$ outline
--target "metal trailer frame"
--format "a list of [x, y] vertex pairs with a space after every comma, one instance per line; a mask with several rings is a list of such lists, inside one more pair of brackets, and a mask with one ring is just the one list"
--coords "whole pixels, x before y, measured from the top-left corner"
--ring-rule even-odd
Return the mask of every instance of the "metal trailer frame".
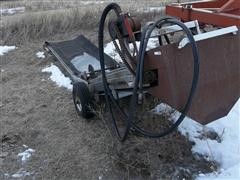
[[[83, 55], [86, 52], [97, 60], [99, 61], [98, 54], [98, 48], [85, 37], [81, 35], [76, 38], [71, 40], [56, 42], [45, 42], [43, 46], [44, 50], [49, 54], [53, 55], [60, 64], [62, 68], [63, 68], [67, 75], [71, 79], [73, 84], [79, 82], [86, 84], [91, 94], [94, 95], [95, 99], [98, 100], [100, 95], [104, 95], [104, 86], [103, 88], [101, 73], [99, 69], [95, 70], [96, 77], [84, 78], [89, 74], [85, 72], [81, 72], [70, 62], [74, 57]], [[120, 64], [109, 56], [105, 54], [106, 60], [107, 60], [106, 67], [109, 71], [106, 74], [108, 78], [109, 82], [114, 90], [119, 91], [118, 97], [123, 97], [131, 95], [125, 92], [128, 90], [126, 89], [133, 88], [128, 84], [134, 80], [133, 76], [123, 64]], [[123, 90], [123, 92], [120, 91]], [[87, 59], [86, 62], [87, 64]]]
[[198, 20], [200, 23], [213, 25], [216, 26], [221, 27], [234, 26], [232, 25], [240, 26], [240, 1], [238, 0], [209, 0], [207, 1], [198, 1], [194, 2], [178, 3], [174, 3], [166, 6], [166, 14], [172, 16], [180, 18], [183, 21], [187, 21]]

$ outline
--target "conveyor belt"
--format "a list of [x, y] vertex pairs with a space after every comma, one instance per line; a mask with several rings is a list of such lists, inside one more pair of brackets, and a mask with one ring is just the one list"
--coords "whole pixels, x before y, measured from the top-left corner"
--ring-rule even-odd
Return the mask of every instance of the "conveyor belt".
[[[98, 54], [98, 48], [86, 38], [82, 35], [81, 35], [76, 38], [72, 40], [63, 41], [59, 42], [45, 42], [44, 47], [44, 48], [48, 50], [52, 53], [65, 69], [72, 78], [74, 80], [73, 76], [77, 76], [82, 72], [84, 68], [87, 70], [87, 65], [91, 64], [95, 67], [100, 67], [99, 59]], [[114, 68], [117, 66], [117, 62], [112, 59], [112, 58], [105, 54], [106, 62], [106, 67], [110, 67]], [[87, 62], [82, 62], [85, 61]]]

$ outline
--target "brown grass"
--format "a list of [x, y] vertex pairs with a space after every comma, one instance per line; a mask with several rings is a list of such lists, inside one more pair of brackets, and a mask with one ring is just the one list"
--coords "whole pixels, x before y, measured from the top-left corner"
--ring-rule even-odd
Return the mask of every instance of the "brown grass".
[[[22, 7], [26, 7], [26, 12], [22, 14], [17, 14], [9, 16], [1, 16], [0, 24], [1, 40], [0, 44], [4, 44], [8, 43], [13, 44], [20, 44], [41, 39], [47, 39], [57, 34], [69, 34], [83, 30], [93, 31], [97, 32], [98, 22], [103, 8], [111, 1], [106, 1], [103, 3], [95, 3], [95, 1], [84, 1], [72, 0], [68, 1], [64, 0], [11, 0], [5, 1], [1, 1], [1, 9], [7, 8]], [[177, 0], [165, 0], [161, 1], [157, 0], [122, 0], [118, 2], [124, 11], [136, 16], [140, 19], [143, 24], [147, 21], [156, 19], [163, 15], [163, 12], [146, 12], [140, 11], [149, 7], [160, 7], [173, 2], [177, 2]], [[181, 0], [182, 2], [187, 0]]]
[[[97, 29], [102, 9], [103, 8], [88, 8], [86, 11], [81, 8], [69, 8], [71, 9], [52, 10], [48, 11], [36, 12], [29, 12], [15, 16], [5, 17], [1, 25], [2, 39], [3, 43], [9, 43], [22, 44], [22, 43], [50, 37], [57, 34], [64, 34], [78, 31], [79, 29], [84, 30], [90, 30]], [[152, 12], [148, 13], [140, 12], [133, 14], [140, 18], [143, 22], [148, 20], [152, 20], [153, 18], [161, 15], [161, 12]]]
[[84, 29], [92, 27], [93, 25], [97, 23], [97, 19], [94, 15], [95, 12], [90, 10], [84, 13], [76, 8], [71, 9], [50, 11], [46, 13], [41, 12], [33, 13], [26, 13], [17, 17], [10, 17], [4, 21], [1, 28], [2, 30], [2, 40], [5, 42], [11, 42], [20, 43], [33, 40], [39, 39], [45, 37], [50, 37], [53, 35], [60, 33], [65, 33], [69, 31], [72, 31], [80, 29]]
[[[11, 8], [23, 6], [26, 8], [26, 12], [21, 14], [17, 14], [9, 16], [2, 16], [1, 19], [0, 32], [1, 30], [1, 44], [7, 44], [5, 43], [16, 44], [22, 44], [26, 42], [39, 40], [40, 39], [46, 39], [50, 38], [54, 35], [59, 34], [65, 34], [63, 35], [79, 32], [79, 30], [97, 31], [98, 24], [102, 10], [110, 2], [99, 3], [94, 5], [94, 1], [83, 1], [73, 0], [69, 1], [63, 0], [17, 0], [13, 1], [1, 1], [1, 8]], [[171, 2], [176, 2], [176, 0], [166, 0], [162, 1], [154, 0], [139, 0], [141, 1], [133, 0], [123, 0], [118, 2], [122, 8], [125, 12], [129, 11], [133, 15], [137, 16], [144, 23], [149, 20], [153, 20], [163, 15], [163, 12], [150, 12], [148, 13], [138, 10], [145, 9], [148, 7], [159, 7]]]
[[[37, 11], [61, 9], [77, 7], [89, 7], [94, 5], [96, 6], [95, 0], [45, 0], [5, 0], [1, 1], [1, 7], [4, 8], [12, 8], [16, 7], [23, 6], [29, 11]], [[123, 6], [133, 7], [140, 6], [144, 7], [153, 6], [162, 6], [172, 2], [177, 2], [177, 0], [160, 0], [162, 1], [156, 0], [117, 0], [119, 1], [114, 1], [122, 5]], [[97, 6], [104, 6], [109, 3], [113, 1], [110, 0], [105, 0], [104, 4], [102, 2], [98, 0]], [[187, 1], [185, 0], [181, 0], [181, 2]]]

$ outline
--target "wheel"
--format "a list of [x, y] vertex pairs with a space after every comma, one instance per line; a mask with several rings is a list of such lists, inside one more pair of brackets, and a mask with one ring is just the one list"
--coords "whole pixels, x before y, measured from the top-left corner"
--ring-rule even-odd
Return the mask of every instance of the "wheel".
[[91, 108], [92, 108], [92, 100], [90, 94], [90, 93], [86, 84], [81, 82], [78, 82], [73, 84], [73, 92], [72, 90], [73, 97], [73, 101], [77, 112], [79, 116], [83, 116], [81, 117], [88, 119], [93, 117], [94, 115]]

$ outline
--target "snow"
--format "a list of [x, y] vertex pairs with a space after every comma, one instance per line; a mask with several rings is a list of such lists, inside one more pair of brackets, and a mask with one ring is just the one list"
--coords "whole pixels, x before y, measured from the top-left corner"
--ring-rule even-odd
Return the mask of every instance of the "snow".
[[[113, 43], [114, 42], [110, 42], [106, 44], [104, 48], [104, 53], [108, 55], [114, 59], [116, 61], [120, 63], [122, 62], [122, 59], [121, 58], [117, 52]], [[154, 48], [158, 46], [158, 39], [156, 38], [151, 38], [151, 40], [150, 38], [146, 49], [147, 51]], [[139, 50], [140, 42], [136, 42], [136, 44]], [[133, 49], [133, 45], [131, 44], [129, 46], [131, 51]], [[118, 41], [116, 41], [118, 45], [119, 45]]]
[[11, 176], [7, 173], [4, 173], [4, 175], [7, 179], [8, 178]]
[[83, 55], [77, 56], [71, 60], [71, 62], [79, 72], [84, 72], [84, 71], [88, 72], [88, 67], [90, 63], [93, 66], [94, 70], [100, 70], [100, 64], [98, 60], [94, 57], [85, 52], [84, 51]]
[[22, 168], [21, 169], [16, 172], [16, 173], [11, 176], [14, 178], [20, 178], [24, 177], [29, 176], [32, 174], [26, 171]]
[[45, 56], [44, 52], [40, 51], [36, 53], [36, 56], [41, 59], [44, 59], [45, 57]]
[[[204, 126], [191, 119], [188, 117], [185, 118], [178, 128], [181, 134], [187, 137], [191, 141], [196, 143], [192, 148], [192, 152], [197, 156], [202, 155], [206, 160], [213, 161], [217, 162], [220, 166], [219, 172], [215, 172], [211, 174], [204, 175], [200, 174], [198, 178], [199, 179], [225, 178], [240, 179], [240, 98], [237, 102], [228, 114], [228, 115]], [[173, 109], [165, 104], [159, 104], [155, 109], [155, 111], [169, 113], [170, 115]], [[172, 120], [175, 121], [177, 120], [180, 114], [179, 112], [176, 112], [171, 115]], [[210, 139], [207, 135], [210, 133], [217, 133], [217, 139]]]
[[64, 75], [57, 66], [56, 66], [52, 64], [51, 65], [43, 69], [42, 72], [46, 72], [51, 73], [50, 78], [53, 81], [60, 87], [64, 87], [70, 90], [72, 89], [72, 86], [70, 78], [69, 78], [65, 76]]
[[5, 9], [0, 9], [0, 14], [5, 15], [12, 15], [18, 13], [23, 13], [25, 11], [25, 7], [17, 7], [13, 8]]
[[18, 154], [19, 157], [21, 157], [22, 162], [26, 162], [31, 156], [33, 152], [34, 154], [35, 150], [33, 149], [29, 148], [23, 152]]
[[82, 1], [80, 2], [84, 5], [99, 4], [103, 4], [105, 2], [103, 1]]
[[136, 11], [141, 12], [148, 13], [151, 12], [161, 12], [165, 10], [165, 7], [144, 7], [146, 8], [141, 8]]
[[[120, 63], [121, 61], [122, 63], [122, 60], [118, 53], [117, 52], [113, 43], [114, 42], [110, 42], [106, 44], [104, 48], [104, 53], [108, 55], [114, 59], [116, 61]], [[118, 41], [117, 42], [118, 44]]]
[[233, 166], [225, 170], [224, 169], [220, 170], [220, 171], [217, 175], [217, 173], [206, 174], [208, 175], [201, 174], [197, 179], [198, 180], [216, 180], [221, 179], [232, 180], [236, 180], [240, 178], [240, 168], [239, 164], [234, 166]]
[[159, 43], [158, 38], [150, 38], [148, 42], [147, 48], [146, 49], [147, 51], [151, 49], [155, 48], [159, 46]]
[[[46, 72], [51, 73], [50, 78], [48, 79], [50, 79], [56, 83], [59, 87], [64, 87], [70, 90], [72, 89], [72, 86], [70, 78], [65, 76], [57, 66], [53, 64], [51, 64], [51, 65], [43, 69], [42, 72]], [[88, 65], [91, 64], [92, 64], [95, 70], [99, 70], [100, 68], [100, 64], [98, 60], [90, 55], [86, 53], [85, 52], [82, 56], [78, 56], [74, 58], [71, 62], [76, 68], [77, 69], [81, 72], [85, 71], [88, 72]], [[120, 57], [116, 51], [114, 46], [112, 42], [111, 42], [107, 44], [106, 45], [104, 49], [105, 53], [112, 57], [113, 58], [118, 62], [122, 62], [121, 58]], [[39, 53], [36, 54], [39, 58], [40, 54], [41, 53], [37, 54]], [[45, 81], [43, 78], [42, 81]], [[84, 63], [87, 62], [89, 63]]]
[[17, 47], [13, 46], [0, 46], [0, 56], [2, 56], [6, 53], [10, 51], [15, 49]]
[[28, 148], [28, 146], [24, 144], [23, 145], [24, 148]]

